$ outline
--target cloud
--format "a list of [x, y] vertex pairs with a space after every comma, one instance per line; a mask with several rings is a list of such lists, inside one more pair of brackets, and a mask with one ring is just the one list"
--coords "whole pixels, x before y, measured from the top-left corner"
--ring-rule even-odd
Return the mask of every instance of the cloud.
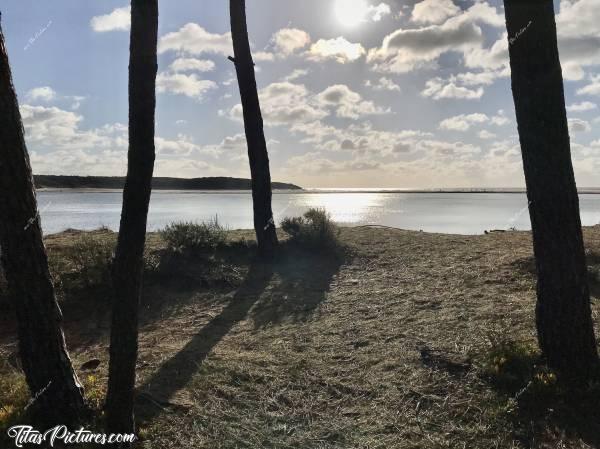
[[[311, 96], [310, 93], [304, 85], [284, 81], [271, 84], [265, 88], [259, 91], [262, 113], [265, 120], [265, 124], [269, 126], [296, 123], [300, 123], [318, 120], [326, 116], [327, 112], [312, 104], [310, 100]], [[242, 106], [237, 104], [224, 114], [235, 120], [242, 120]]]
[[485, 140], [497, 138], [497, 135], [494, 133], [490, 132], [486, 130], [482, 130], [478, 133], [478, 137]]
[[36, 101], [49, 102], [55, 99], [57, 96], [56, 92], [50, 87], [46, 86], [34, 88], [30, 90], [26, 93], [26, 98], [30, 101]]
[[600, 75], [592, 76], [589, 83], [576, 91], [577, 95], [581, 95], [600, 96]]
[[377, 81], [373, 83], [369, 80], [365, 81], [365, 86], [377, 91], [392, 91], [401, 92], [400, 86], [390, 79], [385, 77], [380, 77]]
[[597, 104], [587, 101], [583, 101], [585, 102], [576, 103], [572, 104], [566, 108], [568, 112], [583, 112], [593, 110], [597, 108]]
[[35, 103], [48, 103], [52, 102], [57, 103], [63, 103], [68, 102], [70, 109], [74, 111], [80, 108], [82, 102], [86, 100], [87, 96], [69, 96], [59, 95], [55, 90], [48, 86], [44, 86], [31, 89], [24, 95], [28, 102]]
[[276, 53], [280, 56], [288, 56], [308, 46], [311, 41], [310, 35], [306, 32], [302, 30], [294, 28], [285, 28], [276, 32], [271, 39]]
[[344, 128], [340, 128], [324, 124], [320, 121], [292, 125], [292, 133], [301, 134], [305, 137], [300, 141], [322, 151], [351, 151], [357, 154], [375, 156], [384, 156], [413, 153], [417, 148], [416, 141], [421, 138], [429, 138], [432, 134], [414, 130], [389, 131], [374, 129], [371, 123], [362, 121], [354, 123]]
[[306, 76], [310, 73], [309, 70], [303, 69], [295, 69], [295, 70], [290, 73], [290, 74], [283, 78], [283, 81], [286, 81], [291, 82], [296, 80], [299, 78]]
[[438, 77], [428, 81], [426, 83], [425, 89], [420, 93], [425, 97], [430, 97], [435, 100], [446, 99], [454, 99], [477, 100], [482, 97], [484, 93], [484, 89], [480, 87], [476, 89], [472, 89], [463, 86], [459, 86], [451, 81], [446, 81]]
[[320, 61], [331, 59], [341, 63], [343, 63], [355, 61], [362, 57], [366, 52], [363, 46], [359, 43], [351, 43], [343, 37], [337, 37], [339, 38], [324, 40], [326, 39], [321, 39], [312, 45], [308, 53], [309, 60]]
[[560, 11], [556, 18], [558, 34], [559, 47], [564, 74], [567, 79], [576, 80], [584, 79], [585, 74], [584, 67], [600, 64], [600, 29], [597, 25], [600, 21], [600, 0], [561, 0]]
[[367, 59], [376, 71], [392, 73], [405, 73], [423, 67], [435, 66], [440, 56], [447, 52], [458, 52], [466, 55], [470, 52], [482, 49], [485, 39], [481, 28], [477, 23], [484, 23], [491, 26], [500, 27], [504, 25], [504, 20], [497, 10], [485, 2], [480, 2], [475, 4], [468, 9], [440, 24], [434, 24], [420, 28], [408, 29], [401, 28], [386, 36], [383, 41], [381, 47], [369, 50]]
[[263, 51], [259, 51], [257, 52], [253, 52], [253, 60], [256, 62], [270, 62], [275, 60], [275, 55], [272, 53]]
[[580, 133], [587, 132], [591, 131], [591, 127], [590, 123], [584, 120], [576, 118], [573, 118], [568, 120], [569, 131], [572, 133]]
[[467, 49], [464, 53], [464, 63], [466, 67], [482, 69], [489, 71], [494, 71], [494, 70], [510, 75], [509, 68], [508, 36], [506, 32], [501, 37], [494, 42], [490, 48], [478, 47], [472, 47]]
[[170, 51], [185, 53], [192, 55], [211, 54], [229, 55], [232, 51], [232, 46], [231, 33], [215, 34], [209, 32], [199, 25], [195, 23], [188, 23], [177, 31], [169, 33], [160, 38], [157, 51], [161, 54]]
[[[385, 109], [376, 105], [371, 101], [364, 100], [360, 94], [353, 91], [346, 85], [332, 85], [316, 95], [310, 92], [305, 85], [284, 81], [273, 83], [259, 91], [259, 95], [264, 119], [267, 126], [290, 124], [294, 127], [309, 123], [314, 123], [333, 114], [339, 117], [356, 120], [362, 117], [390, 113], [390, 109]], [[238, 121], [242, 120], [242, 106], [238, 104], [227, 111], [219, 111], [220, 115], [225, 116]]]
[[334, 108], [338, 117], [354, 119], [355, 120], [363, 116], [370, 115], [377, 115], [391, 112], [390, 111], [377, 106], [373, 102], [363, 100], [360, 94], [353, 91], [346, 85], [333, 85], [324, 90], [315, 97], [319, 104], [326, 108]]
[[214, 70], [216, 65], [213, 61], [209, 60], [204, 60], [193, 58], [178, 58], [170, 64], [169, 69], [174, 72], [188, 72], [192, 71], [203, 72], [209, 72]]
[[21, 114], [28, 143], [37, 148], [48, 148], [56, 150], [93, 149], [103, 149], [126, 148], [127, 144], [126, 132], [127, 126], [120, 124], [107, 125], [103, 127], [85, 131], [79, 128], [84, 117], [76, 113], [55, 107], [34, 106], [25, 104], [20, 107]]
[[156, 84], [158, 93], [170, 93], [179, 95], [183, 95], [200, 100], [204, 98], [205, 94], [210, 91], [218, 88], [217, 84], [213, 81], [199, 79], [196, 74], [187, 75], [179, 73], [174, 73], [164, 72], [157, 75]]
[[489, 123], [498, 126], [502, 126], [507, 124], [511, 121], [504, 116], [504, 112], [500, 110], [497, 115], [491, 117], [483, 113], [461, 114], [446, 119], [440, 122], [439, 128], [444, 130], [463, 131], [468, 131], [472, 125], [478, 124]]
[[391, 7], [386, 3], [381, 2], [377, 5], [370, 5], [367, 12], [367, 19], [376, 22], [380, 21], [385, 17], [391, 14]]
[[303, 170], [312, 174], [326, 174], [334, 172], [357, 172], [379, 170], [383, 164], [376, 161], [358, 158], [352, 160], [342, 161], [335, 161], [331, 159], [325, 158], [318, 152], [310, 152], [302, 155], [293, 157], [289, 159], [287, 164], [289, 168], [303, 167]]
[[130, 7], [128, 6], [115, 9], [110, 13], [105, 15], [96, 16], [91, 19], [90, 24], [91, 28], [96, 32], [124, 31], [128, 31], [130, 29], [131, 19]]
[[479, 123], [486, 123], [489, 119], [487, 115], [480, 113], [474, 113], [467, 115], [463, 114], [446, 119], [440, 122], [439, 128], [446, 130], [465, 131], [469, 130], [472, 124]]
[[456, 15], [462, 10], [454, 4], [452, 0], [424, 0], [414, 5], [412, 13], [411, 20], [418, 23], [434, 24], [438, 24], [450, 17]]

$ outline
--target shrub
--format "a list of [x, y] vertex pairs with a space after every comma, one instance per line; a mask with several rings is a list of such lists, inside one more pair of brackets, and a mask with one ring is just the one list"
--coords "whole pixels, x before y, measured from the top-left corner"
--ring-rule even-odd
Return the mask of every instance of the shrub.
[[50, 264], [55, 266], [55, 273], [63, 274], [67, 270], [73, 273], [77, 273], [79, 278], [88, 286], [109, 283], [110, 281], [110, 271], [114, 248], [114, 240], [105, 238], [107, 236], [99, 236], [89, 233], [83, 233], [76, 238], [73, 244], [65, 248], [65, 252], [62, 255], [62, 264], [60, 260]]
[[310, 208], [302, 217], [289, 217], [284, 219], [281, 224], [281, 229], [290, 236], [290, 241], [296, 243], [300, 244], [311, 249], [333, 249], [339, 247], [339, 242], [338, 237], [339, 233], [339, 229], [331, 219], [330, 215], [323, 209]]
[[165, 241], [170, 249], [178, 252], [187, 250], [191, 251], [206, 250], [214, 249], [225, 242], [227, 232], [225, 228], [221, 226], [216, 218], [208, 222], [197, 223], [189, 222], [176, 222], [169, 225], [164, 229], [160, 231], [160, 235]]
[[525, 386], [536, 374], [536, 364], [539, 359], [539, 355], [536, 349], [533, 345], [526, 343], [513, 341], [505, 338], [494, 338], [491, 342], [491, 347], [485, 358], [484, 365], [484, 371], [491, 380], [500, 388], [510, 391], [517, 391]]

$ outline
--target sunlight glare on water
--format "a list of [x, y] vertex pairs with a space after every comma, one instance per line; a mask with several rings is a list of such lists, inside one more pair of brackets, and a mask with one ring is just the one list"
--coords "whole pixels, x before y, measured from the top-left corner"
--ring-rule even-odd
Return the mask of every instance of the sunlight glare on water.
[[[272, 206], [275, 220], [278, 225], [284, 217], [301, 216], [309, 208], [325, 208], [339, 224], [350, 226], [375, 224], [428, 232], [459, 234], [481, 234], [486, 230], [515, 228], [519, 230], [530, 229], [526, 195], [518, 193], [450, 193], [352, 192], [301, 191], [292, 193], [280, 191], [273, 194]], [[247, 192], [183, 192], [155, 191], [152, 196], [148, 220], [148, 230], [156, 231], [175, 221], [206, 221], [218, 217], [220, 223], [230, 229], [251, 229], [253, 225], [251, 193]], [[70, 228], [90, 230], [104, 225], [116, 231], [119, 226], [122, 196], [120, 192], [60, 191], [42, 191], [37, 193], [44, 233], [55, 233]], [[600, 194], [580, 194], [581, 219], [584, 225], [594, 225], [600, 221]]]
[[376, 223], [384, 208], [385, 199], [381, 194], [359, 193], [316, 193], [304, 196], [297, 198], [296, 206], [300, 208], [324, 208], [331, 216], [334, 221], [345, 224]]

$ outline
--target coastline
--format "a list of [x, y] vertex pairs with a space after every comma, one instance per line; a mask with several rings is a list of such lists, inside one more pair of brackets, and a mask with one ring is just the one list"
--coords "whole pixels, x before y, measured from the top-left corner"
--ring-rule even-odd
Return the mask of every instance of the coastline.
[[[297, 189], [273, 189], [272, 194], [337, 194], [342, 193], [346, 194], [351, 193], [363, 194], [367, 193], [371, 194], [375, 193], [392, 194], [526, 194], [526, 190], [519, 188], [462, 189], [458, 188], [446, 189], [411, 189], [389, 188], [301, 188]], [[245, 193], [250, 194], [252, 190], [241, 189], [155, 189], [151, 193], [206, 194], [236, 194]], [[122, 189], [99, 188], [61, 187], [43, 187], [35, 189], [38, 192], [59, 192], [82, 193], [117, 193], [122, 192]], [[600, 187], [585, 187], [578, 189], [578, 194], [593, 195], [600, 194]]]

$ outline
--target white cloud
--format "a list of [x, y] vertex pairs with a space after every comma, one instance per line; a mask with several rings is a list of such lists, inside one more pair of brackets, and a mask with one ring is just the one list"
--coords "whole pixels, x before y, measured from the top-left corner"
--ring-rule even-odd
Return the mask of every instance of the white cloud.
[[[308, 122], [321, 119], [327, 115], [327, 112], [312, 104], [310, 100], [311, 96], [310, 93], [304, 85], [287, 82], [278, 82], [271, 84], [265, 88], [259, 91], [262, 112], [266, 126]], [[241, 104], [237, 104], [228, 111], [223, 113], [233, 120], [242, 120], [242, 108]]]
[[326, 174], [336, 172], [353, 172], [372, 171], [381, 169], [382, 163], [364, 158], [357, 158], [350, 160], [342, 161], [329, 159], [324, 157], [319, 152], [310, 152], [299, 156], [295, 156], [289, 159], [287, 163], [289, 170], [299, 166], [305, 171], [314, 174]]
[[253, 60], [256, 62], [270, 62], [275, 60], [275, 56], [273, 53], [264, 51], [259, 51], [257, 52], [253, 52]]
[[360, 43], [351, 43], [343, 37], [338, 37], [338, 38], [326, 40], [322, 38], [312, 45], [308, 53], [310, 60], [317, 61], [332, 59], [340, 63], [343, 63], [355, 61], [364, 55], [366, 51]]
[[84, 101], [88, 98], [85, 96], [69, 96], [65, 98], [71, 101], [70, 109], [74, 110], [78, 110], [80, 107], [83, 101]]
[[479, 138], [486, 140], [491, 139], [497, 138], [497, 135], [494, 133], [490, 132], [486, 130], [481, 130], [478, 134]]
[[408, 29], [399, 29], [385, 37], [381, 47], [368, 51], [368, 60], [376, 71], [395, 73], [402, 73], [409, 72], [418, 68], [434, 66], [441, 55], [447, 52], [457, 52], [465, 54], [482, 49], [485, 41], [482, 29], [477, 23], [484, 23], [491, 26], [500, 27], [504, 26], [504, 20], [497, 10], [485, 2], [478, 2], [466, 10], [440, 24], [434, 24], [420, 28]]
[[576, 118], [571, 118], [573, 119], [568, 119], [569, 131], [572, 133], [578, 133], [587, 132], [591, 131], [591, 127], [590, 123], [584, 120]]
[[583, 112], [593, 110], [597, 108], [597, 104], [587, 101], [583, 101], [585, 102], [575, 103], [570, 105], [566, 108], [568, 112]]
[[[500, 110], [496, 115], [491, 117], [482, 113], [462, 114], [450, 117], [440, 122], [439, 128], [445, 130], [464, 131], [468, 131], [472, 125], [478, 124], [489, 123], [498, 126], [503, 126], [509, 123], [509, 119], [504, 116], [504, 111]], [[483, 134], [489, 137], [489, 134]]]
[[164, 72], [159, 74], [158, 74], [156, 82], [157, 91], [160, 93], [169, 93], [183, 95], [200, 100], [204, 97], [206, 93], [218, 87], [214, 81], [199, 79], [196, 74], [187, 75], [180, 73], [172, 73]]
[[463, 114], [446, 119], [440, 122], [439, 129], [461, 131], [465, 131], [469, 130], [472, 124], [480, 123], [479, 124], [489, 121], [489, 119], [487, 115], [480, 113], [475, 113], [467, 115]]
[[32, 89], [27, 92], [26, 97], [29, 101], [36, 101], [49, 102], [55, 99], [57, 96], [56, 92], [50, 87], [46, 86], [42, 87], [38, 87]]
[[428, 81], [426, 83], [425, 89], [420, 93], [426, 97], [430, 97], [436, 100], [445, 99], [454, 99], [477, 100], [481, 98], [484, 93], [484, 89], [480, 87], [476, 89], [472, 89], [463, 86], [459, 86], [455, 83], [451, 81], [446, 81], [438, 77]]
[[577, 95], [581, 95], [600, 96], [600, 75], [592, 76], [589, 83], [576, 91]]
[[215, 54], [228, 55], [232, 53], [232, 48], [231, 33], [215, 34], [209, 32], [199, 25], [195, 23], [188, 23], [178, 31], [169, 33], [160, 38], [157, 51], [161, 54], [170, 51], [174, 51], [193, 55], [210, 54]]
[[302, 30], [294, 28], [287, 28], [277, 31], [272, 38], [272, 42], [274, 46], [274, 50], [277, 52], [278, 56], [288, 56], [308, 46], [311, 41], [310, 35], [306, 32]]
[[209, 60], [204, 60], [193, 58], [178, 58], [170, 64], [169, 69], [175, 72], [187, 72], [191, 71], [204, 72], [209, 72], [214, 70], [216, 65], [213, 61]]
[[[284, 81], [273, 83], [259, 91], [259, 95], [264, 119], [267, 126], [291, 124], [293, 128], [318, 121], [333, 114], [339, 117], [356, 120], [362, 117], [390, 113], [390, 110], [378, 106], [373, 102], [364, 100], [360, 94], [353, 91], [346, 85], [332, 85], [316, 95], [310, 92], [304, 85]], [[220, 115], [226, 116], [232, 119], [242, 121], [242, 105], [237, 104], [227, 111], [220, 111]]]
[[36, 148], [41, 147], [59, 150], [90, 149], [103, 149], [126, 148], [127, 140], [126, 136], [127, 126], [118, 123], [86, 131], [80, 129], [80, 125], [83, 120], [82, 116], [74, 112], [68, 111], [55, 107], [34, 106], [23, 104], [20, 109], [28, 144], [32, 144]]
[[600, 21], [600, 0], [561, 0], [560, 11], [556, 18], [558, 34], [559, 47], [565, 78], [573, 80], [582, 80], [585, 75], [584, 67], [600, 64], [600, 29], [597, 25]]
[[385, 77], [381, 77], [374, 83], [369, 80], [365, 81], [365, 86], [373, 89], [379, 91], [392, 91], [401, 92], [401, 87], [390, 79]]
[[391, 14], [391, 7], [386, 3], [381, 2], [377, 5], [370, 5], [367, 14], [367, 19], [376, 22], [380, 21], [385, 17]]
[[418, 23], [438, 24], [444, 21], [448, 18], [457, 14], [461, 11], [459, 7], [455, 5], [452, 0], [423, 0], [422, 2], [416, 3], [412, 11], [411, 20]]
[[296, 80], [302, 77], [306, 76], [310, 73], [309, 70], [303, 69], [295, 69], [295, 70], [285, 77], [284, 77], [283, 81], [286, 81], [291, 82]]
[[95, 32], [124, 31], [130, 30], [131, 18], [130, 7], [128, 6], [115, 9], [110, 13], [105, 15], [96, 16], [91, 19], [90, 24], [92, 28]]
[[390, 111], [377, 106], [373, 102], [363, 100], [360, 94], [353, 91], [347, 85], [334, 85], [329, 87], [315, 97], [319, 104], [326, 108], [334, 108], [338, 117], [354, 119], [355, 120], [367, 115], [375, 115], [389, 113]]

